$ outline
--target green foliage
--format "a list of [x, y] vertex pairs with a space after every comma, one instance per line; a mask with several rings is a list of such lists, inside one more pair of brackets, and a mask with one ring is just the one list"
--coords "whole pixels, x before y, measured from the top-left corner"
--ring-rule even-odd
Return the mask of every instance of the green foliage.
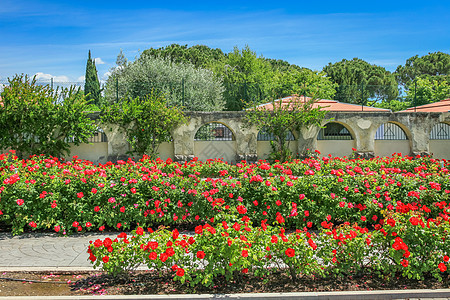
[[222, 110], [224, 104], [222, 95], [223, 88], [221, 79], [215, 77], [211, 71], [205, 69], [195, 68], [192, 64], [184, 63], [173, 63], [168, 59], [142, 54], [140, 58], [133, 62], [128, 64], [122, 64], [112, 71], [111, 75], [106, 82], [105, 93], [105, 97], [109, 103], [113, 103], [120, 99], [125, 97], [136, 98], [136, 97], [143, 98], [154, 90], [166, 94], [167, 105], [172, 106], [182, 106], [185, 110], [198, 111], [218, 111]]
[[218, 76], [223, 76], [224, 84], [226, 88], [224, 95], [226, 102], [226, 110], [235, 111], [242, 110], [246, 103], [257, 102], [270, 97], [271, 83], [274, 73], [273, 69], [270, 63], [266, 61], [263, 57], [257, 57], [256, 53], [247, 46], [242, 49], [235, 47], [232, 52], [228, 53], [227, 57], [224, 62], [224, 65], [220, 65], [215, 71]]
[[395, 99], [398, 95], [398, 91], [397, 84], [393, 75], [383, 67], [372, 65], [365, 61], [357, 58], [351, 60], [343, 60], [334, 64], [330, 63], [322, 69], [333, 82], [339, 85], [337, 89], [335, 99], [342, 102], [359, 104], [363, 104], [367, 103], [368, 99], [374, 99], [378, 101], [389, 101]]
[[450, 97], [450, 75], [444, 76], [425, 76], [421, 75], [423, 76], [417, 77], [414, 81], [407, 83], [406, 96], [406, 100], [410, 102], [412, 106], [418, 106], [438, 101], [443, 100]]
[[0, 144], [3, 149], [10, 148], [18, 151], [19, 156], [36, 153], [43, 153], [55, 156], [60, 156], [70, 151], [69, 138], [77, 145], [87, 142], [95, 130], [94, 122], [88, 117], [86, 112], [88, 105], [82, 92], [73, 88], [54, 91], [49, 85], [41, 86], [36, 84], [36, 80], [23, 75], [17, 75], [12, 79], [8, 79], [9, 84], [1, 94], [3, 104], [0, 110]]
[[88, 102], [89, 103], [98, 106], [101, 104], [101, 91], [96, 68], [94, 59], [91, 58], [91, 53], [89, 49], [88, 59], [86, 66], [84, 93]]
[[101, 117], [102, 122], [117, 124], [126, 132], [127, 140], [130, 144], [133, 152], [141, 155], [148, 154], [151, 158], [156, 159], [159, 145], [163, 142], [170, 142], [172, 138], [171, 133], [180, 123], [185, 121], [183, 114], [177, 107], [166, 107], [166, 98], [153, 91], [142, 98], [137, 97], [133, 99], [123, 100], [122, 102], [113, 104], [104, 108]]
[[450, 75], [450, 54], [445, 53], [438, 51], [420, 57], [416, 55], [407, 59], [405, 65], [401, 65], [397, 67], [395, 74], [397, 80], [400, 85], [406, 86], [411, 83], [418, 77], [425, 75], [433, 76]]
[[299, 68], [291, 67], [289, 71], [276, 73], [273, 79], [273, 90], [278, 97], [283, 97], [295, 94], [308, 96], [316, 94], [318, 89], [320, 92], [320, 98], [325, 99], [333, 99], [336, 92], [337, 84], [331, 82], [329, 78], [325, 76], [325, 72], [316, 72], [306, 68]]
[[377, 102], [372, 105], [379, 108], [383, 108], [392, 110], [394, 112], [404, 110], [412, 106], [411, 102], [408, 101], [392, 100], [388, 102]]
[[[273, 110], [258, 107], [257, 105], [248, 110], [245, 119], [248, 125], [254, 125], [260, 130], [264, 129], [268, 133], [273, 135], [275, 139], [272, 144], [273, 151], [270, 157], [275, 160], [279, 160], [283, 162], [291, 155], [289, 148], [289, 142], [287, 138], [289, 131], [293, 132], [303, 127], [308, 127], [312, 125], [320, 126], [327, 112], [313, 106], [317, 99], [314, 97], [309, 98], [297, 97], [293, 97], [291, 101], [286, 102], [281, 100], [276, 100], [272, 101]], [[318, 89], [316, 93], [320, 92]]]
[[156, 49], [152, 48], [143, 51], [142, 56], [151, 56], [155, 58], [159, 57], [167, 59], [174, 63], [185, 63], [194, 65], [197, 68], [201, 68], [210, 69], [211, 66], [217, 62], [225, 59], [225, 55], [222, 50], [218, 48], [214, 49], [204, 45], [196, 45], [189, 47], [186, 45], [172, 44], [168, 46]]

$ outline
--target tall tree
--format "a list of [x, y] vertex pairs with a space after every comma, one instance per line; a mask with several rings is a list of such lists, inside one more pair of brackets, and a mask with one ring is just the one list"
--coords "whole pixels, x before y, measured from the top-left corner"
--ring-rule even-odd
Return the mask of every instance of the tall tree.
[[274, 73], [273, 67], [269, 61], [265, 60], [262, 56], [258, 57], [255, 52], [250, 49], [249, 46], [245, 46], [242, 50], [235, 46], [232, 52], [228, 53], [226, 58], [223, 63], [216, 65], [214, 71], [217, 76], [223, 77], [225, 88], [224, 97], [226, 101], [226, 110], [234, 111], [241, 110], [245, 107], [247, 103], [259, 102], [270, 97], [272, 88], [272, 80]]
[[450, 98], [450, 76], [434, 76], [422, 75], [415, 78], [414, 81], [410, 82], [406, 85], [406, 95], [405, 100], [409, 102], [411, 107], [418, 106], [435, 102], [445, 99]]
[[224, 105], [222, 79], [215, 76], [212, 71], [201, 68], [195, 68], [195, 66], [189, 63], [174, 63], [170, 60], [166, 58], [152, 56], [143, 54], [134, 62], [117, 66], [112, 72], [106, 83], [105, 90], [105, 95], [106, 99], [109, 103], [113, 103], [122, 98], [134, 98], [138, 97], [142, 99], [154, 91], [165, 94], [166, 99], [169, 106], [181, 106], [186, 110], [192, 110], [215, 111], [222, 110]]
[[175, 63], [189, 63], [193, 65], [197, 68], [203, 68], [210, 69], [212, 65], [221, 60], [225, 59], [225, 55], [220, 48], [216, 48], [214, 49], [204, 45], [196, 45], [189, 47], [186, 45], [172, 44], [168, 46], [155, 49], [151, 48], [143, 51], [142, 56], [149, 56], [165, 58]]
[[82, 91], [72, 88], [55, 91], [48, 85], [43, 86], [36, 83], [36, 79], [21, 75], [17, 75], [12, 79], [8, 79], [9, 83], [0, 95], [3, 103], [0, 112], [0, 148], [10, 148], [18, 151], [19, 156], [25, 157], [30, 154], [45, 154], [55, 156], [59, 156], [65, 153], [69, 153], [70, 147], [69, 141], [73, 141], [75, 145], [86, 143], [95, 131], [94, 121], [89, 118], [87, 114], [88, 106]]
[[398, 95], [398, 90], [397, 83], [392, 73], [380, 66], [370, 64], [363, 60], [356, 58], [350, 60], [345, 59], [334, 64], [330, 63], [322, 69], [332, 81], [338, 85], [335, 99], [343, 102], [359, 104], [366, 104], [369, 99], [380, 101], [387, 101], [395, 99]]
[[441, 52], [434, 52], [420, 57], [416, 55], [407, 59], [404, 65], [399, 65], [394, 73], [399, 84], [405, 86], [413, 81], [418, 77], [425, 75], [430, 76], [435, 76], [450, 75], [450, 54], [445, 53]]
[[89, 104], [93, 104], [100, 107], [101, 99], [101, 93], [100, 84], [98, 79], [97, 70], [95, 64], [95, 60], [91, 58], [91, 51], [89, 50], [87, 62], [86, 66], [85, 83], [84, 92], [87, 100]]

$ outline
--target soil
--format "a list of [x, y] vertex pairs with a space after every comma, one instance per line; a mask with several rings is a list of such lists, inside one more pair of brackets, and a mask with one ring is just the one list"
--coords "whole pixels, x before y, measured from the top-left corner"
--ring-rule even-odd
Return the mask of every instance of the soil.
[[343, 276], [324, 279], [311, 277], [302, 277], [294, 284], [285, 273], [275, 274], [269, 278], [264, 279], [247, 274], [241, 274], [237, 280], [228, 282], [223, 278], [219, 278], [209, 287], [200, 286], [194, 287], [172, 280], [174, 275], [172, 271], [161, 275], [151, 271], [137, 271], [123, 276], [115, 278], [98, 272], [61, 272], [49, 273], [27, 272], [4, 272], [0, 274], [0, 296], [62, 296], [97, 295], [101, 294], [116, 295], [163, 294], [203, 294], [207, 293], [214, 294], [288, 292], [352, 291], [383, 290], [416, 289], [435, 289], [450, 288], [450, 275], [440, 281], [431, 277], [421, 281], [404, 278], [400, 276], [391, 276], [387, 278], [381, 278], [374, 274], [354, 275]]

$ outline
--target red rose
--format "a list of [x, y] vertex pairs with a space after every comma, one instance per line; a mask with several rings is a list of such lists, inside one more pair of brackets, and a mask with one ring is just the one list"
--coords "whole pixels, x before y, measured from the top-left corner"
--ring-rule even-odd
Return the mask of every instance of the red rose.
[[245, 206], [241, 205], [240, 205], [236, 207], [238, 208], [237, 209], [240, 214], [244, 214], [247, 213], [247, 210]]
[[406, 268], [409, 264], [409, 261], [404, 259], [403, 259], [401, 263], [402, 266]]
[[169, 257], [166, 253], [162, 253], [161, 252], [160, 257], [161, 262], [165, 262], [168, 258]]
[[415, 217], [411, 217], [409, 220], [411, 224], [415, 226], [419, 224], [419, 219]]
[[180, 277], [184, 276], [185, 272], [184, 269], [180, 268], [179, 267], [176, 273], [176, 275]]
[[173, 240], [176, 240], [179, 236], [179, 231], [176, 229], [175, 228], [172, 232], [172, 236]]
[[155, 252], [151, 252], [149, 255], [149, 259], [154, 260], [156, 260], [158, 256], [159, 255]]
[[205, 257], [205, 252], [203, 251], [198, 251], [197, 254], [197, 258], [202, 259]]
[[136, 234], [139, 235], [143, 235], [144, 231], [142, 227], [138, 227], [136, 230]]
[[441, 272], [445, 272], [447, 269], [446, 265], [444, 263], [440, 263], [438, 266], [438, 267]]
[[16, 201], [19, 206], [23, 205], [24, 204], [24, 200], [22, 199], [17, 199]]
[[289, 257], [294, 257], [295, 255], [295, 250], [291, 248], [287, 248], [289, 249], [286, 249], [285, 254]]
[[109, 257], [108, 256], [104, 256], [102, 259], [103, 263], [107, 263], [109, 261]]
[[243, 250], [242, 253], [242, 257], [248, 257], [248, 251], [247, 250]]

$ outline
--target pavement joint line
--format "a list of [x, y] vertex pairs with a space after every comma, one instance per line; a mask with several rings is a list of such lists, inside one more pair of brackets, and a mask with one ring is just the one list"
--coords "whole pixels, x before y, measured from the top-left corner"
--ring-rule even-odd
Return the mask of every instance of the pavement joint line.
[[[113, 300], [118, 299], [139, 299], [184, 300], [191, 299], [196, 300], [225, 299], [254, 300], [263, 299], [267, 300], [278, 299], [286, 300], [295, 299], [313, 299], [317, 300], [328, 299], [332, 300], [343, 299], [409, 299], [413, 298], [420, 299], [441, 299], [450, 298], [450, 289], [444, 289], [440, 290], [395, 290], [373, 291], [354, 291], [332, 292], [308, 292], [286, 293], [251, 293], [229, 294], [181, 294], [159, 295], [102, 295], [101, 300], [109, 299]], [[51, 299], [65, 299], [69, 300], [74, 299], [98, 299], [98, 296], [52, 296]], [[50, 297], [38, 296], [21, 296], [19, 297], [0, 297], [0, 299], [28, 299], [32, 300], [39, 299], [47, 299]]]

